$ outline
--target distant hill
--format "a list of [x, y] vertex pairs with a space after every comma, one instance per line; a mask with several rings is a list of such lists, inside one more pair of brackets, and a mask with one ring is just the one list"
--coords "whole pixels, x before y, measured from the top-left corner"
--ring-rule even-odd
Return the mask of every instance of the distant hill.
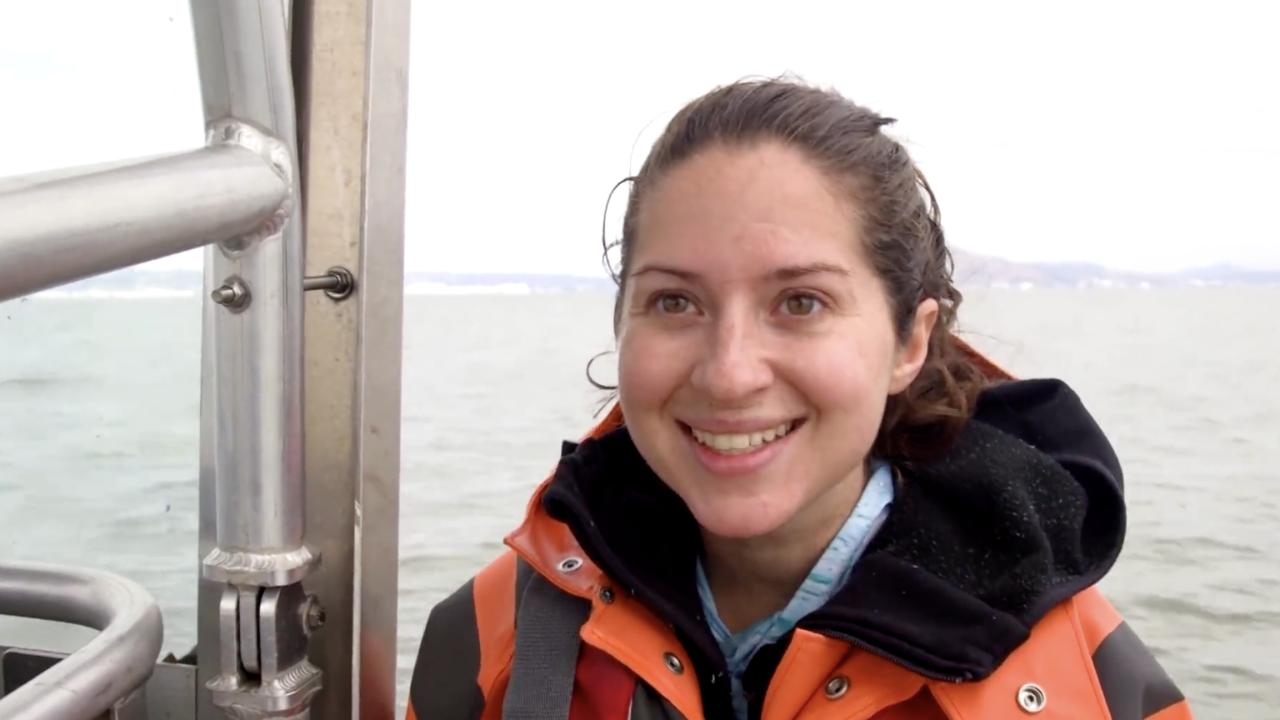
[[1025, 263], [953, 249], [956, 282], [963, 286], [1043, 288], [1078, 288], [1199, 286], [1212, 285], [1269, 285], [1280, 284], [1280, 271], [1253, 270], [1226, 265], [1192, 269], [1174, 273], [1143, 273], [1116, 271], [1093, 263], [1051, 263], [1031, 262]]
[[[1139, 273], [1116, 271], [1091, 263], [1022, 263], [953, 249], [957, 284], [970, 287], [1061, 288], [1161, 287], [1223, 285], [1280, 285], [1280, 271], [1249, 270], [1229, 265], [1222, 265], [1171, 273]], [[613, 282], [606, 277], [557, 274], [493, 273], [446, 273], [411, 271], [405, 277], [406, 292], [410, 294], [466, 294], [479, 293], [512, 294], [613, 290]], [[203, 274], [200, 270], [150, 269], [131, 268], [65, 286], [54, 292], [62, 294], [142, 294], [195, 293], [201, 291]]]

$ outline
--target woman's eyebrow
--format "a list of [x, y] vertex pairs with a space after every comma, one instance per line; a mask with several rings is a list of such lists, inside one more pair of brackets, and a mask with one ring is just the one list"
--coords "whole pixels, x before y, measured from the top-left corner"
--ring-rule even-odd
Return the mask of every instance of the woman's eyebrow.
[[[773, 279], [781, 281], [789, 281], [816, 274], [836, 274], [848, 277], [852, 275], [851, 270], [836, 264], [821, 262], [787, 266], [770, 271], [767, 275]], [[666, 265], [649, 263], [642, 266], [632, 273], [632, 278], [647, 274], [667, 274], [681, 279], [691, 283], [697, 283], [703, 279], [701, 275], [694, 271]]]

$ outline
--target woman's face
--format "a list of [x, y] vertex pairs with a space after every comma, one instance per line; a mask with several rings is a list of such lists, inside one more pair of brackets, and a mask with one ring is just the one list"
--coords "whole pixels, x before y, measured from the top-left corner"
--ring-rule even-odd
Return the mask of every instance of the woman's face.
[[863, 466], [878, 431], [888, 396], [906, 389], [921, 368], [938, 306], [931, 299], [922, 303], [909, 341], [897, 343], [888, 296], [863, 254], [855, 207], [838, 194], [818, 169], [797, 151], [775, 142], [740, 148], [712, 148], [676, 167], [652, 187], [640, 210], [619, 334], [619, 395], [624, 416], [638, 450], [658, 476], [681, 496], [705, 531], [724, 538], [746, 539], [788, 529], [802, 532], [815, 522], [842, 522], [865, 483]]

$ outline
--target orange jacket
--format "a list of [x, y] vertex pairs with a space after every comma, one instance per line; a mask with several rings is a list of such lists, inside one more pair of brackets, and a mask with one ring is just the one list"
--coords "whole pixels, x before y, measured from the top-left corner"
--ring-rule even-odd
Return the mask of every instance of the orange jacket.
[[[985, 393], [957, 451], [938, 466], [908, 471], [888, 521], [829, 610], [819, 610], [771, 654], [753, 700], [752, 720], [997, 720], [1027, 717], [1069, 720], [1192, 720], [1183, 695], [1094, 584], [1113, 565], [1123, 539], [1124, 518], [1119, 467], [1100, 432], [1068, 388], [1058, 381], [1028, 381], [1001, 385]], [[505, 540], [510, 549], [431, 612], [413, 677], [408, 720], [729, 720], [725, 680], [695, 635], [702, 617], [681, 618], [677, 586], [656, 585], [684, 541], [677, 506], [663, 503], [661, 486], [646, 477], [616, 408], [579, 447], [571, 445], [557, 472], [536, 491], [522, 525]]]

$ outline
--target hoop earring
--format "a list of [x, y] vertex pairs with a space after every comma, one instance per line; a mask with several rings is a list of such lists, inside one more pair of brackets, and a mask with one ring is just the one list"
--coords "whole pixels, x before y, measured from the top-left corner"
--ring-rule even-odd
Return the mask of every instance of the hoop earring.
[[616, 392], [618, 386], [614, 385], [607, 385], [600, 383], [593, 378], [591, 372], [594, 363], [600, 358], [615, 352], [614, 350], [608, 350], [597, 354], [590, 359], [586, 365], [585, 374], [588, 381], [596, 389], [608, 392]]
[[602, 217], [601, 236], [602, 255], [601, 259], [603, 267], [616, 284], [620, 282], [620, 275], [612, 266], [609, 257], [609, 253], [614, 247], [618, 247], [621, 243], [621, 239], [612, 241], [608, 240], [608, 227], [609, 209], [615, 193], [624, 185], [634, 183], [636, 178], [631, 175], [617, 182], [608, 193]]

